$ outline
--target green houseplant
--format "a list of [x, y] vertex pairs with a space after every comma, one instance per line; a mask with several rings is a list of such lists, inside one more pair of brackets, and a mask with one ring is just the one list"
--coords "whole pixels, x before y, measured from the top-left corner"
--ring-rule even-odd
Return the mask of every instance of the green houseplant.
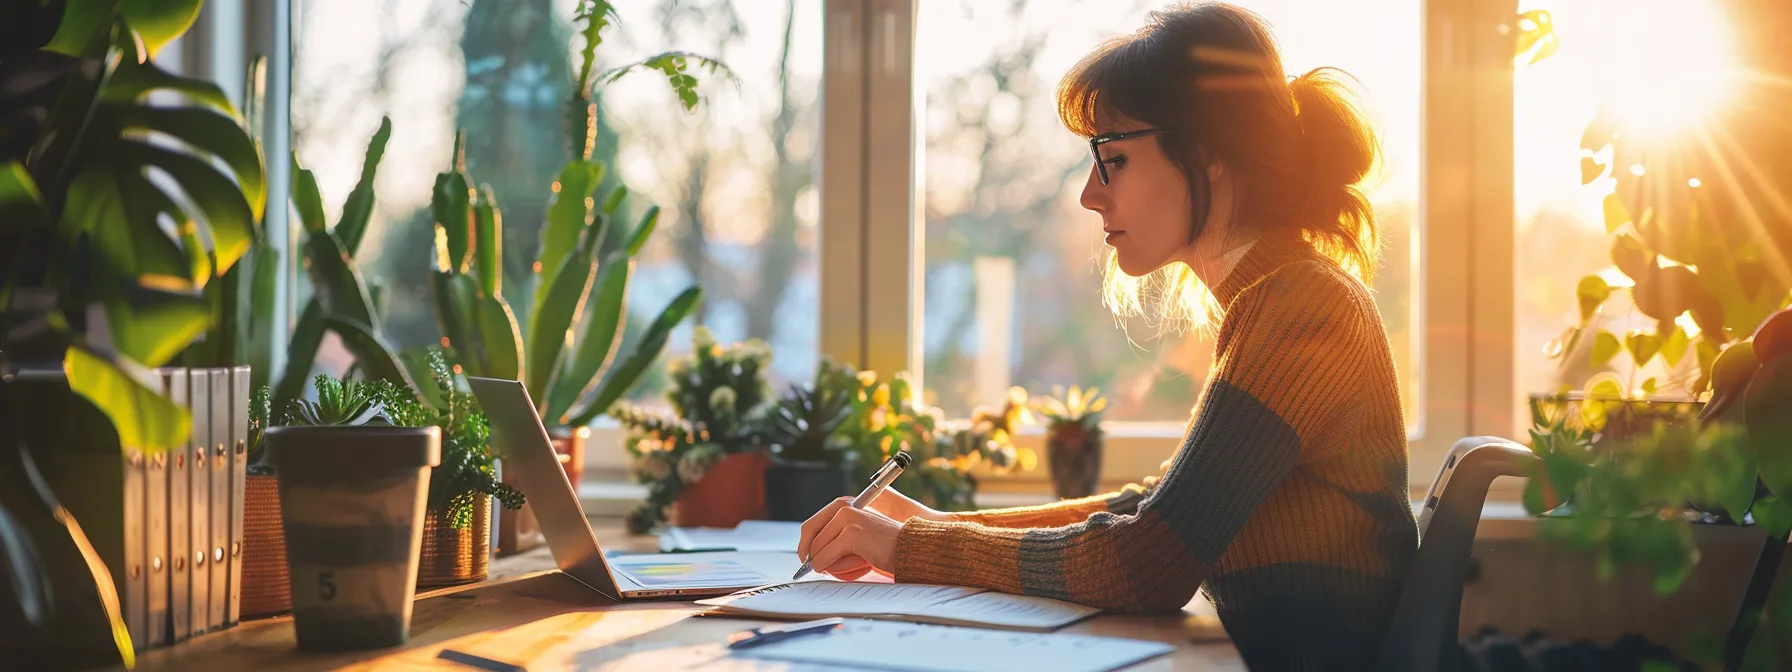
[[[390, 381], [343, 380], [320, 374], [314, 379], [315, 399], [294, 399], [285, 415], [287, 424], [265, 429], [266, 449], [278, 472], [295, 636], [301, 649], [319, 650], [378, 648], [402, 644], [407, 639], [432, 469], [440, 462], [441, 432], [438, 426], [403, 427], [384, 421], [382, 399], [396, 399]], [[362, 552], [346, 556], [337, 549], [358, 546]]]
[[431, 406], [412, 390], [381, 381], [380, 393], [381, 417], [393, 425], [415, 427], [438, 426], [442, 435], [441, 461], [432, 471], [418, 577], [418, 586], [448, 585], [480, 580], [486, 577], [490, 552], [492, 515], [491, 499], [496, 498], [506, 510], [519, 510], [525, 501], [520, 491], [498, 481], [490, 441], [490, 426], [471, 392], [461, 390], [443, 352], [440, 348], [429, 348], [426, 360], [431, 380], [443, 402], [438, 406]]
[[820, 363], [811, 386], [792, 385], [765, 417], [764, 436], [773, 462], [764, 475], [768, 519], [801, 522], [835, 498], [850, 495], [853, 462], [859, 454], [835, 437], [839, 428], [852, 417], [852, 401], [858, 390], [857, 377], [825, 357]]
[[693, 329], [692, 355], [669, 365], [670, 386], [665, 395], [673, 410], [670, 418], [634, 409], [622, 409], [613, 414], [630, 430], [629, 447], [637, 480], [650, 485], [649, 498], [630, 515], [630, 528], [644, 531], [669, 515], [674, 524], [684, 526], [730, 527], [742, 520], [764, 517], [765, 504], [764, 475], [767, 466], [761, 430], [770, 401], [769, 386], [763, 377], [770, 364], [770, 351], [757, 340], [725, 347], [717, 343], [706, 328]]
[[1073, 386], [1066, 392], [1062, 387], [1054, 388], [1054, 396], [1042, 400], [1036, 409], [1046, 420], [1048, 461], [1055, 494], [1060, 498], [1079, 498], [1095, 494], [1099, 484], [1104, 435], [1100, 423], [1101, 415], [1107, 406], [1107, 399], [1096, 389]]
[[[161, 395], [152, 368], [169, 362], [201, 334], [217, 327], [212, 309], [226, 294], [213, 279], [227, 276], [253, 245], [265, 195], [261, 156], [233, 107], [218, 86], [164, 72], [148, 59], [189, 27], [201, 3], [118, 0], [86, 3], [15, 2], [0, 8], [6, 39], [0, 41], [0, 205], [0, 375], [5, 377], [0, 443], [10, 466], [0, 523], [8, 539], [35, 541], [7, 544], [5, 570], [20, 588], [4, 604], [7, 646], [54, 650], [65, 662], [135, 659], [130, 636], [120, 621], [114, 580], [125, 568], [103, 560], [115, 552], [110, 533], [89, 539], [75, 519], [95, 514], [83, 506], [93, 492], [66, 492], [60, 501], [38, 468], [63, 459], [121, 461], [118, 445], [149, 458], [188, 440], [188, 413]], [[26, 410], [55, 397], [82, 419], [78, 432], [47, 427], [51, 415]], [[149, 102], [155, 92], [180, 94], [180, 100]], [[109, 489], [97, 477], [83, 487], [90, 491]], [[179, 224], [171, 230], [161, 227], [163, 217]]]
[[974, 498], [978, 483], [975, 471], [983, 468], [998, 475], [1015, 469], [1030, 470], [1036, 465], [1038, 455], [1011, 443], [1010, 409], [959, 432], [945, 426], [940, 410], [918, 402], [906, 372], [899, 372], [885, 380], [873, 371], [851, 372], [858, 383], [851, 402], [852, 414], [839, 430], [840, 440], [856, 453], [854, 480], [865, 483], [876, 469], [897, 452], [908, 451], [915, 463], [893, 483], [900, 491], [933, 508], [952, 512], [977, 508]]

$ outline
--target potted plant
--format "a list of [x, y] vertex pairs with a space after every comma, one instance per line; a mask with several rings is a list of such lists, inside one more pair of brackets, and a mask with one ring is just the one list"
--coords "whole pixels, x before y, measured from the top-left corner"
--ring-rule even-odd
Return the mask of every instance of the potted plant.
[[[261, 156], [238, 115], [217, 85], [164, 72], [150, 58], [186, 30], [200, 4], [127, 1], [107, 3], [6, 3], [0, 15], [8, 39], [0, 40], [0, 190], [0, 370], [0, 447], [9, 477], [0, 501], [0, 535], [29, 542], [4, 555], [5, 570], [18, 588], [7, 600], [4, 645], [10, 650], [53, 652], [56, 660], [71, 665], [132, 660], [144, 633], [121, 622], [118, 587], [127, 575], [147, 568], [126, 566], [111, 528], [123, 530], [119, 513], [105, 514], [106, 478], [92, 472], [71, 482], [53, 475], [58, 461], [104, 460], [116, 470], [151, 460], [190, 437], [190, 414], [161, 393], [161, 382], [150, 369], [169, 362], [214, 324], [212, 306], [224, 293], [207, 285], [236, 266], [252, 245], [266, 194]], [[42, 415], [39, 403], [82, 409], [72, 416]], [[78, 418], [81, 427], [53, 427], [52, 417]], [[187, 225], [164, 230], [163, 217]], [[75, 520], [89, 521], [90, 537]]]
[[492, 498], [496, 498], [506, 510], [519, 510], [525, 497], [511, 486], [499, 482], [495, 474], [489, 424], [472, 393], [461, 390], [441, 348], [429, 348], [425, 355], [430, 379], [444, 403], [432, 407], [411, 390], [387, 383], [380, 388], [381, 419], [398, 427], [439, 427], [442, 437], [440, 462], [432, 471], [417, 581], [419, 587], [451, 585], [485, 579], [491, 553]]
[[265, 452], [265, 431], [271, 424], [271, 389], [263, 385], [256, 390], [249, 409], [250, 435], [248, 446], [249, 461], [245, 486], [240, 610], [243, 619], [283, 614], [291, 609], [289, 577], [286, 566], [284, 530], [282, 523], [277, 475]]
[[1014, 446], [1007, 426], [987, 422], [981, 430], [975, 425], [957, 432], [946, 426], [939, 410], [918, 402], [906, 373], [900, 371], [885, 381], [874, 371], [853, 372], [858, 385], [852, 400], [852, 414], [837, 432], [838, 439], [856, 453], [854, 481], [863, 483], [895, 452], [908, 451], [914, 463], [893, 483], [900, 491], [934, 508], [951, 512], [976, 509], [975, 496], [978, 484], [974, 471], [983, 467], [998, 475], [1017, 469], [1030, 471], [1038, 462], [1035, 452]]
[[301, 648], [317, 650], [365, 649], [400, 645], [407, 639], [432, 468], [440, 462], [441, 428], [434, 426], [409, 427], [382, 422], [382, 399], [395, 399], [390, 381], [340, 380], [321, 374], [315, 378], [316, 400], [298, 399], [289, 408], [286, 425], [270, 428], [264, 433], [270, 458], [277, 468], [296, 638]]
[[685, 526], [732, 527], [740, 521], [765, 517], [764, 473], [769, 464], [758, 428], [771, 396], [764, 374], [770, 362], [770, 351], [757, 340], [724, 347], [702, 326], [693, 331], [691, 356], [668, 366], [669, 388], [665, 395], [673, 410], [669, 419], [631, 408], [612, 414], [631, 430], [629, 449], [634, 460], [637, 480], [651, 485], [649, 499], [630, 515], [630, 528], [645, 531], [669, 514], [674, 525]]
[[808, 388], [795, 384], [771, 409], [765, 420], [764, 432], [772, 463], [765, 473], [767, 515], [770, 520], [803, 521], [836, 498], [851, 495], [853, 463], [858, 454], [834, 437], [838, 428], [852, 416], [852, 399], [858, 391], [857, 379], [849, 370], [824, 359], [818, 368], [813, 384]]
[[1054, 387], [1054, 396], [1044, 399], [1037, 408], [1047, 421], [1047, 455], [1055, 495], [1061, 499], [1086, 497], [1096, 493], [1100, 478], [1104, 434], [1100, 425], [1101, 415], [1107, 405], [1107, 400], [1097, 389], [1072, 386], [1067, 392], [1061, 387]]

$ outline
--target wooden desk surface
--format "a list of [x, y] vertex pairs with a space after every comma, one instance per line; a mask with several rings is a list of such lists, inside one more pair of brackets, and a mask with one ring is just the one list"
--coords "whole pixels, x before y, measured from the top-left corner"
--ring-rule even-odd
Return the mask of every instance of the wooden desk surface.
[[[408, 644], [398, 648], [349, 653], [315, 654], [296, 649], [290, 617], [247, 621], [230, 630], [138, 655], [138, 670], [244, 670], [256, 672], [341, 669], [370, 671], [475, 669], [435, 659], [446, 648], [522, 666], [533, 672], [560, 670], [686, 669], [700, 665], [707, 671], [790, 669], [719, 657], [726, 634], [766, 622], [733, 618], [695, 617], [701, 606], [677, 601], [614, 602], [551, 570], [553, 561], [545, 547], [494, 562], [487, 582], [423, 593], [415, 603]], [[1197, 598], [1182, 614], [1167, 616], [1100, 616], [1061, 631], [1163, 641], [1177, 646], [1175, 653], [1132, 668], [1142, 670], [1245, 670], [1204, 598]], [[654, 551], [655, 538], [626, 536], [618, 519], [593, 519], [600, 542], [609, 550]]]

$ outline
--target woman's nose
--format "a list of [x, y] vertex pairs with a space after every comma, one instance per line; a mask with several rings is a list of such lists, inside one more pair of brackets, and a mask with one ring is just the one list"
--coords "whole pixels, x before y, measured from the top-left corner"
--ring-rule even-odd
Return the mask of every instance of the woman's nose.
[[1110, 204], [1109, 191], [1100, 181], [1096, 167], [1092, 164], [1079, 199], [1079, 204], [1086, 209], [1100, 213], [1105, 213]]

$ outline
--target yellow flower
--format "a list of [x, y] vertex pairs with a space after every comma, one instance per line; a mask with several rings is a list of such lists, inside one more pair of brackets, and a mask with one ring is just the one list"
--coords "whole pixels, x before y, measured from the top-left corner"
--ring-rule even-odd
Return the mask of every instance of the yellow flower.
[[891, 394], [888, 384], [879, 384], [872, 395], [872, 403], [880, 407], [885, 407], [890, 405]]
[[857, 377], [862, 386], [870, 386], [877, 383], [878, 377], [876, 371], [866, 370], [858, 372]]

